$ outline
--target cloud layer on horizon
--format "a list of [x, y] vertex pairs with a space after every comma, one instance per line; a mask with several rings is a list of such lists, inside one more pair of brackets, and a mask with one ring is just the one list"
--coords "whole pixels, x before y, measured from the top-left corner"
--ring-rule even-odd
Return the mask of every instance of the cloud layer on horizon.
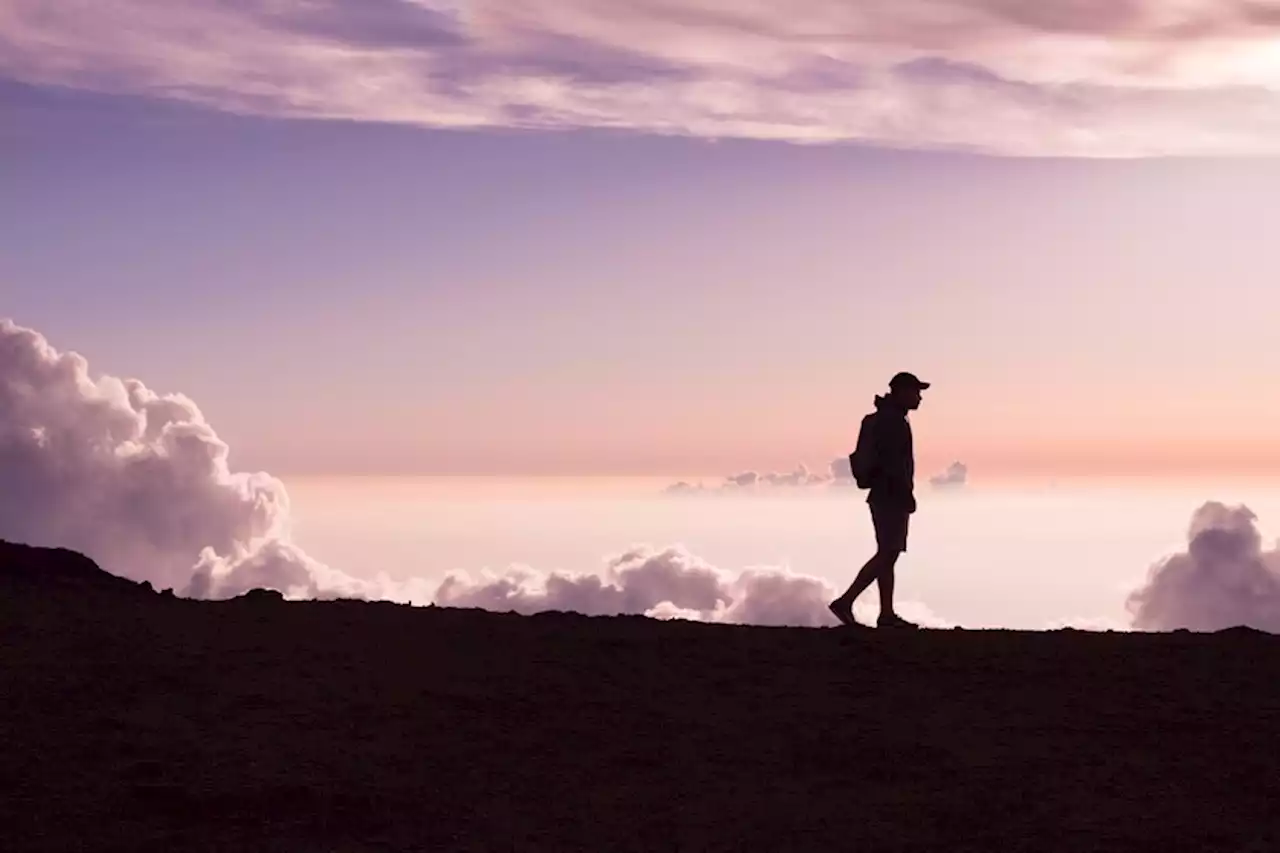
[[[636, 546], [607, 561], [601, 572], [573, 573], [514, 567], [502, 573], [453, 573], [439, 584], [354, 578], [312, 559], [291, 540], [289, 498], [282, 482], [266, 473], [234, 473], [228, 465], [229, 451], [190, 398], [157, 394], [137, 380], [91, 375], [83, 356], [56, 351], [39, 333], [0, 318], [0, 535], [0, 539], [72, 548], [88, 555], [109, 571], [194, 597], [224, 598], [258, 587], [276, 589], [293, 598], [357, 597], [531, 613], [543, 610], [572, 610], [592, 615], [632, 614], [751, 624], [813, 626], [833, 623], [824, 604], [836, 593], [823, 580], [779, 567], [750, 567], [736, 575], [709, 564], [680, 547]], [[1195, 512], [1188, 533], [1188, 549], [1153, 566], [1145, 585], [1127, 599], [1134, 629], [1216, 631], [1240, 625], [1280, 633], [1280, 546], [1266, 551], [1252, 511], [1211, 501]], [[923, 608], [904, 603], [903, 614], [931, 627], [950, 625]]]
[[[737, 473], [726, 477], [718, 484], [709, 486], [702, 482], [694, 483], [679, 481], [664, 487], [663, 493], [669, 495], [697, 495], [754, 492], [779, 488], [852, 487], [854, 483], [848, 455], [834, 458], [828, 465], [828, 473], [814, 472], [802, 463], [790, 472], [765, 472], [750, 470]], [[968, 467], [960, 462], [955, 462], [939, 473], [929, 478], [929, 484], [936, 489], [955, 490], [967, 485]]]
[[812, 142], [855, 141], [894, 146], [969, 150], [1016, 155], [1114, 156], [1277, 153], [1280, 143], [1280, 6], [1258, 0], [1054, 0], [1026, 4], [1004, 0], [800, 0], [784, 5], [756, 0], [528, 0], [518, 4], [486, 0], [111, 0], [67, 6], [36, 0], [0, 0], [0, 76], [28, 83], [179, 99], [237, 113], [415, 124], [430, 127], [610, 128], [711, 138], [734, 137]]
[[[836, 594], [819, 579], [772, 567], [752, 567], [736, 575], [713, 566], [679, 547], [636, 546], [607, 561], [601, 573], [540, 572], [520, 565], [501, 573], [452, 573], [439, 584], [355, 578], [320, 563], [291, 541], [289, 497], [283, 483], [269, 474], [232, 472], [228, 449], [189, 397], [157, 394], [138, 380], [91, 376], [87, 360], [73, 352], [59, 352], [39, 333], [0, 318], [0, 503], [0, 539], [79, 550], [113, 573], [195, 598], [228, 598], [258, 587], [278, 590], [290, 598], [363, 598], [530, 613], [545, 610], [572, 610], [591, 615], [641, 614], [715, 622], [807, 626], [835, 624], [825, 604]], [[907, 607], [930, 625], [944, 624], [923, 609]]]
[[775, 487], [789, 487], [793, 488], [852, 484], [852, 477], [847, 458], [834, 460], [829, 466], [830, 474], [811, 471], [804, 463], [798, 464], [794, 470], [787, 472], [762, 472], [753, 470], [743, 471], [727, 476], [717, 485], [709, 486], [702, 482], [694, 483], [679, 481], [666, 486], [662, 493], [670, 495], [682, 495], [753, 491]]

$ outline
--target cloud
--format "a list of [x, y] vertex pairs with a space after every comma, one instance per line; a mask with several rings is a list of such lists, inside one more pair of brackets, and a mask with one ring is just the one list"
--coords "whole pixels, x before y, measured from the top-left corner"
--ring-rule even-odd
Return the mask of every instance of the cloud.
[[735, 487], [742, 488], [781, 486], [807, 486], [829, 482], [830, 478], [824, 475], [812, 472], [804, 464], [800, 464], [791, 472], [766, 472], [746, 471], [728, 477], [723, 486], [729, 488]]
[[19, 81], [178, 99], [238, 113], [402, 123], [433, 127], [608, 128], [713, 138], [738, 137], [814, 143], [852, 140], [893, 146], [971, 150], [1018, 155], [1109, 156], [1276, 153], [1280, 146], [1280, 53], [1275, 47], [1280, 15], [1272, 4], [1242, 0], [868, 0], [854, 3], [812, 0], [781, 4], [755, 0], [450, 0], [103, 0], [90, 4], [52, 4], [42, 0], [0, 0], [0, 75]]
[[752, 568], [735, 576], [711, 565], [681, 548], [656, 549], [641, 545], [608, 561], [602, 573], [575, 574], [556, 572], [513, 571], [501, 576], [485, 575], [475, 579], [466, 574], [451, 574], [438, 588], [436, 600], [441, 605], [527, 613], [549, 610], [569, 610], [589, 615], [646, 614], [661, 618], [684, 618], [702, 621], [768, 625], [817, 626], [835, 624], [826, 606], [836, 593], [821, 580], [776, 568]]
[[681, 480], [664, 488], [663, 493], [671, 495], [681, 495], [751, 491], [756, 491], [778, 487], [790, 487], [794, 488], [850, 484], [852, 479], [848, 458], [844, 457], [829, 463], [830, 474], [811, 471], [803, 462], [790, 472], [760, 472], [752, 470], [741, 472], [725, 477], [720, 483], [710, 486], [700, 482], [696, 484]]
[[852, 470], [850, 457], [846, 454], [832, 460], [829, 464], [829, 479], [834, 483], [840, 485], [851, 485], [855, 483]]
[[76, 353], [58, 353], [39, 333], [0, 319], [0, 498], [0, 538], [70, 548], [86, 553], [108, 570], [187, 595], [213, 598], [235, 596], [255, 586], [270, 587], [295, 597], [363, 596], [378, 592], [375, 586], [331, 570], [308, 556], [289, 541], [289, 499], [281, 481], [262, 473], [231, 473], [227, 450], [193, 401], [181, 395], [158, 395], [137, 380], [90, 376], [87, 361]]
[[967, 483], [968, 470], [967, 466], [960, 462], [954, 462], [947, 469], [929, 478], [930, 485], [935, 488], [955, 488], [963, 486]]
[[361, 0], [357, 2], [301, 2], [283, 3], [271, 0], [216, 0], [212, 5], [224, 9], [264, 31], [276, 33], [282, 37], [298, 37], [350, 46], [365, 46], [383, 49], [433, 49], [454, 48], [466, 45], [467, 36], [456, 15], [427, 5], [401, 0]]
[[662, 493], [672, 495], [683, 495], [698, 494], [707, 491], [707, 487], [701, 483], [695, 484], [684, 481], [679, 481], [664, 488]]
[[[709, 486], [701, 482], [695, 484], [684, 481], [679, 481], [668, 486], [662, 491], [669, 495], [686, 495], [731, 492], [753, 491], [775, 487], [851, 486], [854, 482], [848, 456], [844, 455], [833, 459], [828, 466], [828, 473], [810, 471], [804, 464], [800, 464], [793, 471], [784, 473], [747, 471], [729, 476], [718, 484]], [[963, 463], [955, 462], [942, 472], [930, 478], [928, 483], [936, 488], [955, 488], [967, 484], [968, 468]]]
[[[785, 568], [753, 567], [735, 575], [711, 565], [679, 546], [659, 550], [650, 546], [638, 546], [608, 561], [602, 573], [541, 573], [526, 569], [500, 575], [486, 574], [474, 578], [466, 573], [451, 574], [440, 586], [435, 600], [441, 605], [527, 613], [551, 610], [568, 610], [590, 615], [642, 614], [655, 618], [758, 625], [816, 627], [836, 624], [826, 605], [837, 593], [820, 578], [799, 574]], [[942, 628], [952, 625], [917, 603], [900, 604], [899, 611], [924, 626]], [[867, 621], [875, 620], [869, 604], [860, 601], [858, 614]]]
[[1184, 628], [1197, 631], [1216, 631], [1241, 625], [1280, 634], [1280, 548], [1264, 551], [1253, 511], [1210, 501], [1195, 512], [1188, 530], [1188, 550], [1168, 557], [1151, 568], [1146, 584], [1130, 596], [1127, 603], [1133, 626], [1138, 629], [1160, 631]]
[[268, 474], [231, 472], [228, 448], [205, 419], [195, 402], [182, 395], [159, 395], [135, 379], [93, 377], [83, 356], [56, 351], [40, 333], [0, 318], [0, 504], [0, 539], [74, 549], [90, 556], [108, 571], [196, 598], [228, 598], [258, 587], [278, 590], [291, 598], [353, 597], [514, 611], [571, 610], [590, 615], [637, 614], [751, 624], [813, 626], [835, 623], [825, 605], [836, 593], [820, 580], [781, 568], [753, 567], [732, 575], [681, 549], [638, 546], [609, 560], [601, 573], [539, 572], [520, 566], [499, 575], [452, 574], [433, 589], [429, 583], [392, 583], [384, 574], [370, 581], [349, 576], [311, 558], [290, 538], [290, 500], [282, 482]]

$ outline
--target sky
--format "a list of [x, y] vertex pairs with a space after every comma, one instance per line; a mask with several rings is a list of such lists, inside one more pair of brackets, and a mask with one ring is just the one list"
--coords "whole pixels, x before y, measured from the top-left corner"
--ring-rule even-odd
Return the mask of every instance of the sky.
[[[108, 571], [192, 598], [229, 598], [262, 587], [296, 598], [355, 597], [527, 613], [551, 609], [598, 615], [629, 613], [704, 621], [818, 627], [835, 623], [827, 606], [875, 546], [870, 524], [848, 475], [740, 476], [673, 490], [647, 478], [288, 477], [231, 469], [229, 447], [189, 397], [158, 393], [137, 379], [102, 375], [83, 356], [57, 350], [38, 332], [0, 321], [0, 540], [68, 548], [87, 555]], [[1076, 484], [992, 488], [967, 481], [967, 468], [952, 466], [921, 490], [895, 609], [926, 626], [1172, 630], [1217, 630], [1243, 624], [1280, 632], [1280, 549], [1263, 533], [1280, 505], [1280, 489], [1225, 482], [1119, 488]], [[870, 620], [871, 600], [861, 601], [860, 617]]]
[[975, 0], [776, 4], [720, 0], [531, 0], [520, 2], [110, 0], [54, 7], [36, 0], [0, 1], [0, 315], [88, 358], [96, 370], [190, 397], [230, 449], [231, 468], [280, 474], [430, 474], [715, 476], [824, 466], [851, 448], [858, 420], [894, 371], [911, 370], [935, 384], [914, 419], [921, 471], [963, 461], [973, 477], [1272, 476], [1280, 472], [1280, 399], [1269, 392], [1277, 372], [1274, 201], [1280, 194], [1280, 11], [1263, 3], [1127, 0], [1025, 4]]

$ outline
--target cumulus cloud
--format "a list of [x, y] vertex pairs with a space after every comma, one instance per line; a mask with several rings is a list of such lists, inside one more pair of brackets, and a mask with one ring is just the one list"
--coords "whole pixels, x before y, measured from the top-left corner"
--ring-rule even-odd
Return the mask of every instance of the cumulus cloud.
[[817, 142], [855, 140], [881, 144], [1027, 154], [1099, 156], [1274, 153], [1280, 149], [1280, 54], [1275, 47], [1280, 18], [1273, 5], [1255, 0], [887, 0], [766, 2], [762, 0], [521, 0], [305, 0], [103, 0], [89, 4], [52, 4], [43, 0], [0, 0], [0, 74], [19, 81], [179, 99], [240, 113], [407, 123], [435, 127], [622, 128], [647, 132]]
[[187, 595], [213, 598], [234, 596], [257, 586], [273, 588], [293, 597], [363, 596], [376, 592], [375, 586], [336, 572], [314, 560], [290, 542], [288, 495], [280, 481], [263, 473], [231, 473], [227, 450], [194, 402], [181, 395], [159, 395], [135, 379], [91, 378], [86, 360], [78, 354], [57, 352], [39, 333], [0, 319], [0, 508], [0, 538], [76, 549], [91, 556], [108, 570]]
[[967, 466], [960, 462], [954, 462], [943, 471], [929, 478], [930, 485], [935, 488], [955, 488], [963, 486], [967, 483], [968, 470]]
[[578, 573], [514, 571], [501, 576], [483, 575], [475, 579], [464, 573], [451, 574], [438, 588], [436, 600], [441, 605], [527, 613], [550, 610], [566, 610], [592, 615], [644, 614], [660, 618], [682, 618], [703, 621], [767, 625], [818, 626], [835, 624], [825, 604], [836, 594], [823, 581], [779, 568], [751, 568], [735, 576], [711, 565], [681, 548], [636, 547], [608, 561], [602, 573]]
[[268, 474], [231, 472], [228, 451], [193, 400], [178, 394], [160, 395], [135, 379], [91, 376], [86, 359], [73, 352], [59, 352], [39, 333], [0, 318], [0, 512], [0, 539], [75, 549], [88, 555], [109, 571], [196, 598], [228, 598], [255, 588], [276, 589], [291, 598], [374, 598], [527, 613], [545, 610], [571, 610], [590, 615], [635, 614], [749, 624], [814, 626], [834, 623], [825, 603], [836, 594], [820, 580], [780, 568], [754, 567], [733, 575], [680, 548], [635, 547], [609, 560], [601, 573], [538, 572], [521, 566], [500, 574], [452, 574], [433, 589], [426, 583], [392, 583], [384, 575], [372, 580], [350, 577], [311, 558], [290, 537], [290, 500], [282, 482]]
[[[435, 600], [442, 605], [524, 613], [564, 609], [589, 615], [643, 614], [654, 618], [757, 625], [815, 627], [837, 624], [826, 605], [837, 593], [821, 579], [776, 567], [753, 567], [735, 575], [714, 566], [678, 546], [662, 550], [640, 545], [608, 561], [602, 573], [542, 573], [531, 570], [512, 571], [503, 575], [454, 573], [440, 585]], [[899, 607], [900, 612], [925, 627], [942, 628], [953, 626], [918, 603], [906, 602]], [[859, 602], [859, 616], [869, 621], [875, 620], [867, 602]]]
[[1151, 568], [1145, 585], [1131, 595], [1127, 603], [1134, 628], [1159, 631], [1183, 628], [1198, 631], [1216, 631], [1241, 625], [1280, 634], [1280, 547], [1265, 551], [1254, 513], [1245, 506], [1231, 507], [1212, 501], [1196, 510], [1188, 530], [1188, 550], [1168, 557]]

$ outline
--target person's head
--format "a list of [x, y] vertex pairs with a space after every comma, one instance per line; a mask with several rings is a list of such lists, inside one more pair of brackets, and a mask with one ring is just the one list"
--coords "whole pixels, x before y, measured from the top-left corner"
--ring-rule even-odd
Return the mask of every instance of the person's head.
[[890, 398], [907, 411], [913, 411], [919, 407], [922, 399], [922, 391], [930, 387], [930, 383], [922, 381], [912, 373], [906, 372], [900, 372], [889, 381]]

